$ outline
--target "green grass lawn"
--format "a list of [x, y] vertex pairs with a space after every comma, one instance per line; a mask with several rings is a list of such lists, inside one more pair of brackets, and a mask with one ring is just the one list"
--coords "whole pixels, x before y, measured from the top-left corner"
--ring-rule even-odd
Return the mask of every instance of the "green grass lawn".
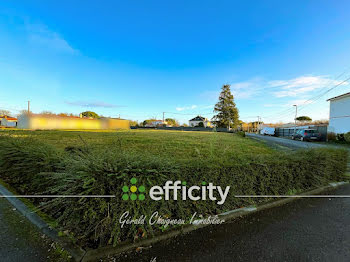
[[92, 147], [102, 149], [105, 147], [120, 147], [124, 150], [141, 154], [153, 155], [170, 159], [177, 161], [190, 161], [194, 159], [203, 158], [208, 160], [233, 161], [243, 161], [261, 156], [270, 155], [275, 154], [274, 150], [269, 148], [263, 144], [240, 136], [229, 133], [209, 132], [197, 132], [150, 130], [109, 131], [38, 131], [12, 130], [10, 131], [2, 131], [0, 134], [8, 134], [15, 137], [24, 137], [29, 136], [52, 145], [60, 149], [63, 149], [68, 146], [84, 146], [85, 143]]

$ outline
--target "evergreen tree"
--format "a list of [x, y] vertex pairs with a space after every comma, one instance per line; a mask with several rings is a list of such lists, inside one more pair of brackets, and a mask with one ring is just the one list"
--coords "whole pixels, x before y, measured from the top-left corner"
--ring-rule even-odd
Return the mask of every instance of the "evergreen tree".
[[239, 115], [237, 107], [236, 109], [236, 105], [234, 102], [234, 98], [232, 94], [230, 89], [230, 85], [226, 84], [227, 85], [223, 85], [222, 90], [220, 94], [218, 103], [216, 104], [214, 108], [214, 112], [217, 113], [213, 118], [213, 121], [215, 121], [217, 126], [220, 127], [227, 127], [227, 128], [231, 127], [236, 128], [239, 123]]

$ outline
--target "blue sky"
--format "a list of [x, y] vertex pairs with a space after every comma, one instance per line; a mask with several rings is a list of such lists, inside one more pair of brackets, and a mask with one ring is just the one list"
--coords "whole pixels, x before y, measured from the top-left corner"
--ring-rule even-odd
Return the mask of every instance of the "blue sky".
[[[327, 98], [350, 91], [349, 81], [341, 82], [350, 76], [350, 1], [141, 1], [16, 1], [4, 0], [0, 7], [0, 109], [10, 109], [13, 114], [26, 107], [26, 101], [31, 100], [31, 110], [38, 113], [42, 111], [77, 113], [87, 110], [91, 110], [106, 116], [121, 117], [140, 121], [152, 117], [161, 118], [164, 111], [166, 117], [174, 117], [184, 123], [196, 114], [210, 117], [221, 86], [226, 83], [230, 84], [243, 121], [252, 121], [261, 115], [264, 122], [293, 121], [293, 104], [298, 104], [302, 115], [308, 115], [315, 119], [324, 119], [328, 117], [328, 107]], [[341, 84], [314, 102], [315, 97], [337, 84]]]

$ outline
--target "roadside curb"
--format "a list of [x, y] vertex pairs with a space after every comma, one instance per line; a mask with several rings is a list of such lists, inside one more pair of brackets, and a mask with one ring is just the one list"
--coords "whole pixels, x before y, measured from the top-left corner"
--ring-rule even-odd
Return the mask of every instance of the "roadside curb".
[[[86, 250], [74, 244], [68, 239], [58, 236], [58, 232], [52, 228], [36, 214], [27, 207], [22, 201], [17, 198], [0, 183], [0, 194], [7, 196], [13, 196], [11, 197], [5, 197], [13, 206], [33, 224], [40, 229], [41, 232], [45, 234], [53, 240], [57, 242], [66, 250], [71, 254], [75, 261], [90, 262], [95, 261], [104, 256], [111, 255], [115, 255], [144, 246], [149, 246], [160, 241], [164, 240], [186, 233], [208, 226], [208, 224], [198, 223], [184, 226], [180, 229], [175, 229], [165, 233], [153, 237], [149, 239], [145, 239], [134, 243], [130, 241], [122, 243], [115, 247], [110, 246], [96, 249], [90, 249]], [[257, 207], [253, 206], [246, 207], [232, 210], [219, 214], [220, 219], [227, 221], [236, 218], [245, 216], [267, 209], [283, 205], [301, 198], [302, 197], [293, 197], [291, 198], [284, 198], [279, 200], [268, 202]], [[348, 182], [335, 182], [325, 186], [301, 193], [300, 196], [307, 195], [315, 195], [350, 183]], [[200, 219], [193, 222], [200, 222]]]
[[61, 245], [64, 250], [68, 251], [75, 261], [81, 261], [86, 253], [86, 251], [80, 247], [74, 244], [68, 239], [58, 236], [58, 232], [52, 228], [36, 214], [27, 207], [21, 200], [16, 197], [2, 185], [0, 183], [0, 192], [12, 205], [17, 210], [43, 233], [53, 240], [53, 241], [57, 242]]

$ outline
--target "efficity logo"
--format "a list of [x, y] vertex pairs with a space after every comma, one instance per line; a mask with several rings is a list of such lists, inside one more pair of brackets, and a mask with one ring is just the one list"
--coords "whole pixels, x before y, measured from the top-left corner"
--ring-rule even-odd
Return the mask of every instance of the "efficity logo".
[[[225, 190], [222, 189], [221, 186], [214, 186], [212, 182], [207, 184], [204, 180], [200, 186], [195, 185], [188, 187], [186, 181], [177, 180], [176, 182], [170, 181], [166, 181], [163, 186], [156, 185], [151, 187], [148, 194], [151, 199], [155, 201], [165, 200], [167, 201], [171, 199], [174, 200], [186, 200], [188, 199], [193, 201], [206, 200], [217, 201], [217, 205], [222, 205], [225, 201], [229, 193], [230, 186], [226, 186]], [[130, 186], [124, 185], [122, 188], [123, 193], [122, 198], [124, 200], [145, 200], [146, 196], [146, 190], [145, 186], [141, 185], [137, 187], [137, 179], [133, 177], [130, 181], [132, 185]]]

